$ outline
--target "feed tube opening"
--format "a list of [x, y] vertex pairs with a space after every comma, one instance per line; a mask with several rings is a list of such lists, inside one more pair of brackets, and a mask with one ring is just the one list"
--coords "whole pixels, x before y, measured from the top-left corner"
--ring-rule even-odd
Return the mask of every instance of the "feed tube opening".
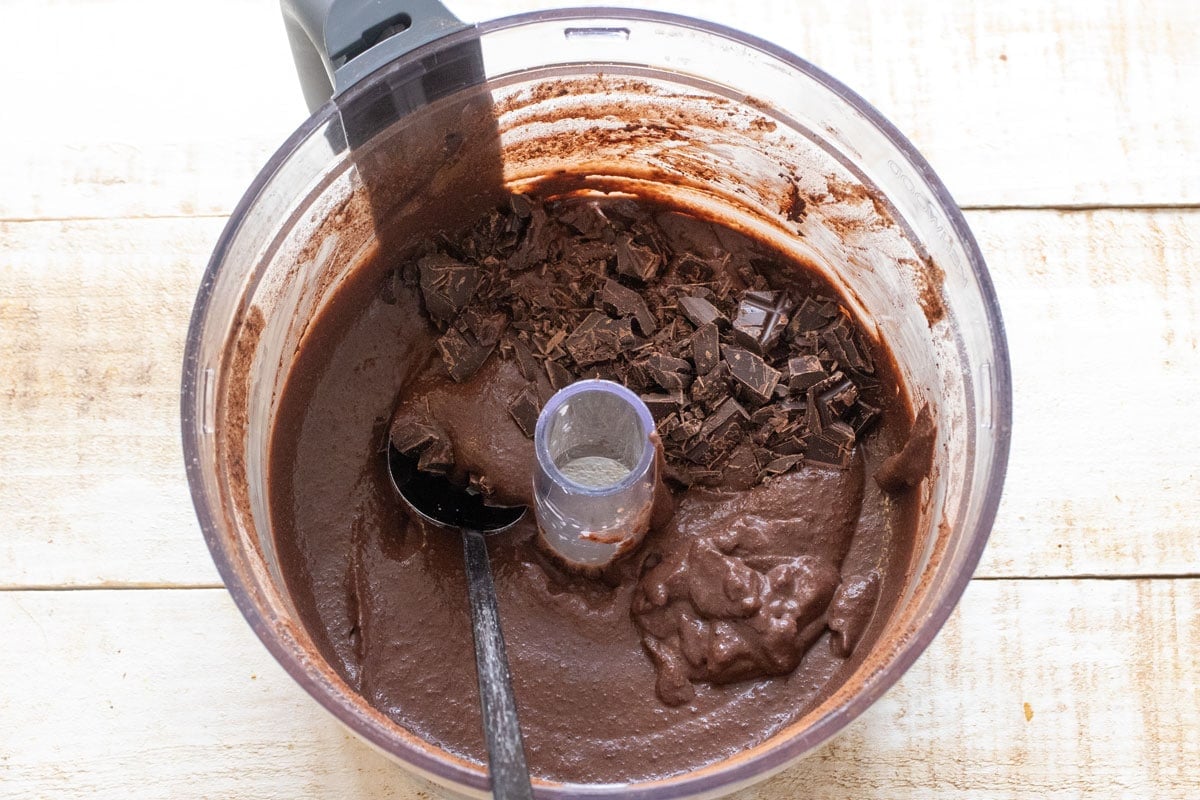
[[543, 541], [570, 565], [595, 568], [604, 566], [639, 543], [648, 530], [656, 480], [653, 419], [644, 402], [624, 386], [607, 380], [585, 380], [567, 386], [551, 397], [539, 415], [535, 431], [534, 510]]

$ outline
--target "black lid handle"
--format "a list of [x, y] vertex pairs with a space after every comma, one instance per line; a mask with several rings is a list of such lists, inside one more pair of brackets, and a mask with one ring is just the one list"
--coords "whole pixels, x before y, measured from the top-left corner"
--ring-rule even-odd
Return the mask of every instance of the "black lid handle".
[[377, 68], [406, 52], [468, 26], [456, 17], [438, 0], [281, 0], [283, 15], [304, 96], [312, 112], [336, 93], [340, 93]]

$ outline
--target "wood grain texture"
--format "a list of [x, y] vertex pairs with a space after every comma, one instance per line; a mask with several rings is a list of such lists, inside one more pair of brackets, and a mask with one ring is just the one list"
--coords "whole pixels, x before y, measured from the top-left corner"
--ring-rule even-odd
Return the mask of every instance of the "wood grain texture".
[[[946, 629], [898, 685], [833, 743], [770, 781], [736, 796], [742, 800], [869, 798], [931, 800], [970, 797], [1040, 798], [1194, 797], [1200, 748], [1200, 687], [1194, 665], [1200, 657], [1200, 580], [1156, 581], [986, 581], [973, 583]], [[262, 798], [425, 797], [426, 788], [349, 736], [289, 679], [257, 642], [223, 590], [0, 592], [0, 675], [20, 676], [19, 690], [0, 692], [0, 785], [6, 798]]]
[[183, 346], [195, 291], [222, 223], [219, 219], [139, 221], [0, 223], [0, 549], [0, 586], [215, 583], [218, 578], [198, 530], [183, 469], [178, 406]]
[[[959, 201], [969, 206], [1200, 204], [1200, 112], [1184, 98], [1200, 85], [1200, 4], [1184, 0], [1022, 0], [1001, 4], [888, 0], [848, 3], [779, 0], [734, 4], [721, 0], [667, 0], [652, 7], [727, 23], [777, 43], [816, 64], [875, 104], [929, 159]], [[0, 50], [21, 69], [5, 88], [12, 121], [0, 128], [0, 219], [228, 214], [260, 166], [305, 116], [275, 0], [214, 0], [181, 10], [154, 0], [99, 0], [90, 3], [13, 0], [0, 11]], [[458, 0], [448, 4], [465, 20], [481, 20], [529, 9], [590, 4], [585, 0]]]
[[1195, 416], [1200, 385], [1200, 278], [1200, 212], [1045, 212], [976, 212], [969, 216], [993, 275], [1005, 321], [1013, 368], [1014, 424], [1011, 455], [1001, 510], [979, 574], [989, 576], [1200, 574], [1200, 432]]
[[[1193, 265], [1200, 250], [1200, 211], [1003, 212], [969, 214], [993, 273], [1007, 325], [1015, 387], [1013, 451], [1001, 510], [979, 576], [1194, 575], [1200, 571], [1200, 539], [1193, 534], [1200, 515], [1200, 428], [1193, 420], [1200, 383], [1200, 298]], [[0, 518], [0, 587], [205, 584], [217, 581], [195, 521], [183, 472], [177, 423], [179, 367], [193, 293], [221, 223], [213, 218], [66, 222], [0, 223]]]

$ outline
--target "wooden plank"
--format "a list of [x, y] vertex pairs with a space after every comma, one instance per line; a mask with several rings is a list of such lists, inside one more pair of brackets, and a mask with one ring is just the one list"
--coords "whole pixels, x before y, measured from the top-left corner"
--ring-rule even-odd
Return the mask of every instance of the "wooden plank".
[[1195, 534], [1200, 512], [1200, 427], [1195, 421], [1200, 382], [1200, 293], [1195, 265], [1200, 246], [1200, 212], [975, 213], [970, 216], [996, 284], [1010, 344], [1014, 383], [1014, 429], [1010, 463], [1001, 510], [980, 575], [1031, 575], [1200, 574], [1200, 539]]
[[[785, 798], [1024, 798], [1194, 797], [1200, 753], [1200, 684], [1193, 666], [1200, 658], [1200, 581], [976, 581], [958, 611], [930, 649], [895, 688], [830, 745], [768, 782], [736, 796], [744, 800], [781, 800]], [[223, 590], [0, 592], [0, 672], [9, 688], [0, 695], [0, 779], [9, 798], [74, 798], [427, 797], [422, 786], [347, 734], [290, 680], [257, 642]]]
[[[851, 4], [769, 1], [731, 5], [723, 0], [665, 0], [654, 8], [708, 18], [769, 39], [815, 63], [868, 99], [910, 137], [965, 205], [1196, 204], [1200, 198], [1200, 106], [1178, 100], [1200, 82], [1200, 4], [1162, 0], [1100, 0], [1083, 9], [1071, 0], [1022, 0], [1001, 4], [880, 0]], [[212, 0], [183, 13], [155, 0], [102, 0], [90, 3], [19, 0], [5, 4], [0, 50], [28, 71], [5, 86], [8, 108], [18, 115], [0, 130], [0, 219], [228, 214], [257, 169], [305, 116], [275, 0]], [[463, 19], [478, 20], [536, 8], [588, 4], [586, 0], [458, 0], [450, 5]], [[60, 57], [46, 58], [49, 42]]]
[[[1191, 264], [1200, 245], [1200, 211], [1064, 212], [972, 212], [970, 219], [990, 263], [1006, 319], [1015, 379], [1015, 432], [1004, 502], [980, 573], [981, 577], [1196, 574], [1200, 551], [1193, 520], [1200, 519], [1200, 474], [1195, 467], [1200, 431], [1192, 420], [1200, 381], [1200, 301]], [[179, 365], [193, 294], [221, 221], [162, 219], [0, 224], [0, 439], [0, 587], [206, 584], [216, 580], [192, 513], [182, 465], [177, 424]]]
[[0, 476], [0, 585], [42, 586], [158, 583], [189, 584], [218, 582], [195, 519], [184, 473], [178, 423], [179, 386], [184, 339], [197, 286], [222, 222], [216, 219], [0, 224]]

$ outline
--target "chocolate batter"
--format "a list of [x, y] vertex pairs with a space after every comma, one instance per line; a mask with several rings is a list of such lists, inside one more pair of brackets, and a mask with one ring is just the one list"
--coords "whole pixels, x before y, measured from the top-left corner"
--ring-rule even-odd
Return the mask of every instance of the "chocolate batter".
[[911, 488], [928, 468], [929, 423], [879, 481], [870, 480], [885, 459], [902, 451], [914, 419], [887, 348], [864, 337], [818, 275], [745, 235], [643, 200], [577, 197], [545, 204], [517, 196], [464, 231], [444, 232], [401, 254], [375, 254], [315, 318], [285, 386], [272, 433], [269, 500], [280, 559], [293, 599], [323, 655], [373, 706], [432, 743], [479, 762], [484, 758], [467, 597], [459, 540], [404, 513], [389, 487], [382, 450], [387, 439], [421, 458], [422, 467], [472, 485], [501, 503], [531, 503], [532, 421], [553, 390], [585, 376], [620, 380], [647, 399], [663, 441], [670, 500], [640, 547], [597, 575], [578, 575], [540, 548], [533, 516], [489, 541], [501, 615], [531, 771], [538, 777], [571, 782], [637, 781], [684, 772], [735, 754], [767, 738], [831, 692], [869, 648], [903, 586], [916, 521]]

